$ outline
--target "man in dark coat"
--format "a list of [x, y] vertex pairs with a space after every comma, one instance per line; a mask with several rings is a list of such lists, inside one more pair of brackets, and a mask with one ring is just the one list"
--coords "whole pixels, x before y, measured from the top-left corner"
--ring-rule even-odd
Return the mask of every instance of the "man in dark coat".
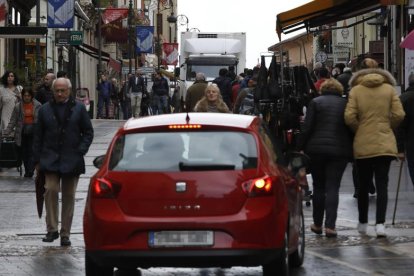
[[37, 119], [33, 145], [33, 155], [36, 171], [45, 173], [45, 192], [44, 196], [45, 202], [47, 234], [42, 240], [45, 242], [52, 242], [59, 237], [58, 226], [59, 216], [58, 212], [59, 208], [58, 203], [59, 191], [62, 191], [61, 225], [60, 232], [61, 242], [61, 246], [70, 246], [70, 233], [74, 211], [75, 193], [80, 174], [85, 173], [85, 167], [84, 156], [87, 152], [93, 140], [93, 128], [87, 111], [84, 105], [71, 97], [71, 83], [69, 79], [63, 78], [58, 78], [53, 82], [52, 87], [54, 98], [40, 108]]
[[398, 134], [398, 144], [399, 158], [403, 160], [405, 158], [407, 159], [407, 163], [410, 175], [413, 184], [414, 186], [414, 122], [414, 74], [409, 75], [409, 86], [403, 94], [400, 97], [404, 110], [406, 114], [404, 119], [402, 123], [399, 128]]
[[227, 68], [223, 68], [219, 70], [219, 76], [212, 81], [217, 84], [220, 90], [223, 100], [229, 108], [232, 108], [232, 103], [231, 99], [232, 93], [232, 89], [231, 84], [232, 80], [227, 76], [228, 72]]
[[141, 71], [136, 70], [135, 75], [130, 78], [129, 77], [127, 92], [130, 93], [130, 96], [132, 112], [133, 117], [137, 118], [140, 116], [141, 110], [141, 104], [143, 96], [143, 94], [147, 92], [144, 80], [140, 72]]
[[36, 93], [35, 98], [38, 101], [42, 104], [44, 104], [51, 100], [53, 97], [53, 93], [51, 89], [52, 82], [54, 81], [56, 77], [55, 76], [53, 73], [47, 73], [45, 77], [44, 76], [44, 81], [42, 85], [41, 85]]
[[162, 76], [160, 71], [157, 70], [155, 73], [154, 80], [152, 88], [152, 100], [153, 110], [154, 114], [161, 114], [170, 113], [169, 104], [169, 86], [167, 80]]
[[96, 89], [98, 90], [98, 105], [97, 103], [98, 110], [97, 119], [103, 118], [103, 109], [105, 105], [105, 118], [108, 119], [109, 115], [109, 113], [110, 99], [113, 93], [113, 86], [111, 82], [108, 79], [107, 75], [103, 74], [102, 74]]
[[207, 87], [207, 83], [205, 79], [205, 75], [204, 74], [200, 72], [196, 74], [196, 80], [193, 85], [192, 85], [188, 88], [185, 100], [186, 110], [188, 112], [193, 112], [196, 104], [200, 99], [204, 96], [206, 87]]

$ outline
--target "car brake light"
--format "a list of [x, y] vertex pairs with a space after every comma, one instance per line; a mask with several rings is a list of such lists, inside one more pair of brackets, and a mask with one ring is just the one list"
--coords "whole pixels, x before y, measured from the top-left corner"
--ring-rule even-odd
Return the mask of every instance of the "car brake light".
[[200, 129], [201, 127], [201, 125], [197, 124], [177, 124], [173, 125], [169, 125], [168, 128], [171, 129]]
[[252, 179], [244, 182], [243, 184], [242, 182], [242, 187], [244, 191], [249, 197], [266, 196], [273, 195], [273, 186], [274, 184], [271, 177], [267, 176], [264, 176], [264, 177]]
[[112, 182], [104, 178], [98, 178], [94, 180], [92, 189], [93, 191], [93, 195], [94, 197], [103, 198], [116, 198], [120, 191], [121, 187], [120, 185]]

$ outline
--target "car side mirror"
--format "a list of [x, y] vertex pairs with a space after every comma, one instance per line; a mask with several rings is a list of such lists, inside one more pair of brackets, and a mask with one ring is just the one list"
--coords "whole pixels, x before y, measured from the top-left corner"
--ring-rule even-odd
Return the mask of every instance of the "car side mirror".
[[102, 156], [98, 156], [93, 160], [93, 164], [96, 168], [100, 169], [102, 167], [105, 157], [105, 155], [100, 155]]

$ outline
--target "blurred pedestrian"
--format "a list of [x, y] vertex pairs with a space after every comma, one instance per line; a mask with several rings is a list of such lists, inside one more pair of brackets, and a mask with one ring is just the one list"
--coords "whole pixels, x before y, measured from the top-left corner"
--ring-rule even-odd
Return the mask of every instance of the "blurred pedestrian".
[[297, 147], [299, 151], [304, 151], [310, 158], [310, 170], [313, 181], [313, 223], [310, 229], [315, 233], [322, 234], [322, 228], [325, 214], [325, 235], [328, 237], [337, 237], [336, 226], [337, 212], [339, 200], [339, 192], [342, 176], [348, 162], [352, 161], [352, 134], [346, 125], [344, 119], [344, 112], [347, 100], [342, 97], [343, 87], [338, 81], [333, 78], [328, 78], [322, 84], [320, 90], [321, 96], [312, 99], [309, 103], [303, 128]]
[[121, 97], [120, 93], [120, 89], [118, 84], [118, 80], [116, 78], [112, 78], [111, 80], [112, 88], [112, 92], [110, 97], [111, 99], [111, 103], [113, 106], [113, 119], [120, 119], [120, 97]]
[[129, 90], [128, 89], [129, 84], [129, 80], [132, 76], [132, 74], [130, 72], [127, 76], [126, 80], [123, 81], [123, 84], [121, 90], [121, 94], [120, 101], [123, 115], [123, 119], [125, 120], [129, 119], [132, 115], [131, 108], [131, 94]]
[[401, 160], [406, 159], [408, 168], [413, 185], [414, 185], [414, 74], [411, 74], [408, 79], [409, 83], [409, 86], [403, 94], [400, 97], [406, 115], [398, 130], [398, 142], [399, 156]]
[[320, 93], [320, 89], [321, 85], [325, 80], [329, 78], [329, 72], [327, 68], [323, 67], [318, 70], [317, 80], [314, 84], [315, 87], [318, 92], [319, 93]]
[[[111, 96], [113, 93], [113, 87], [106, 74], [101, 74], [99, 82], [96, 88], [98, 91], [98, 101], [97, 108], [98, 106], [97, 118], [100, 119], [104, 118], [107, 119], [109, 118], [110, 100]], [[103, 108], [105, 108], [105, 117], [103, 114]]]
[[35, 99], [41, 103], [42, 104], [44, 104], [53, 99], [53, 93], [51, 89], [52, 82], [56, 79], [54, 78], [56, 78], [54, 73], [47, 73], [44, 78], [43, 80], [43, 84], [40, 86], [35, 95]]
[[232, 96], [232, 88], [231, 84], [233, 80], [228, 77], [228, 69], [226, 68], [221, 68], [219, 71], [219, 76], [213, 80], [213, 83], [216, 83], [218, 86], [223, 100], [229, 108], [231, 108], [233, 104], [231, 100]]
[[85, 105], [71, 97], [71, 90], [72, 86], [70, 80], [65, 78], [58, 78], [53, 82], [52, 87], [54, 95], [53, 100], [47, 103], [40, 108], [36, 124], [33, 147], [33, 154], [36, 171], [45, 173], [45, 191], [44, 195], [46, 211], [46, 217], [47, 235], [41, 240], [44, 242], [52, 242], [59, 237], [58, 227], [59, 217], [59, 190], [62, 194], [61, 222], [60, 235], [60, 242], [61, 246], [71, 246], [70, 234], [74, 210], [75, 194], [80, 174], [85, 173], [85, 167], [84, 156], [87, 152], [93, 140], [93, 129], [89, 115], [86, 110]]
[[349, 82], [352, 76], [352, 72], [351, 68], [347, 67], [345, 67], [342, 74], [340, 74], [337, 78], [337, 80], [341, 83], [344, 88], [344, 96], [347, 97], [348, 97], [349, 92], [350, 88], [349, 86]]
[[385, 224], [386, 213], [388, 198], [388, 177], [391, 161], [397, 157], [397, 150], [396, 139], [393, 130], [397, 128], [400, 123], [403, 119], [405, 114], [400, 100], [395, 89], [396, 81], [388, 71], [377, 68], [376, 62], [371, 59], [365, 59], [362, 64], [371, 64], [370, 68], [361, 70], [355, 73], [350, 82], [352, 88], [349, 94], [348, 102], [345, 111], [345, 122], [355, 133], [353, 145], [353, 149], [356, 167], [358, 174], [359, 191], [358, 196], [358, 208], [359, 216], [358, 231], [362, 234], [366, 234], [368, 223], [368, 211], [369, 203], [368, 198], [369, 186], [374, 175], [377, 194], [376, 209], [376, 231], [377, 237], [386, 237]]
[[194, 108], [197, 102], [204, 96], [205, 90], [207, 86], [207, 82], [206, 82], [204, 73], [200, 72], [196, 74], [196, 79], [194, 83], [187, 90], [187, 92], [185, 100], [186, 112], [190, 112], [194, 111]]
[[170, 113], [169, 102], [169, 88], [168, 81], [163, 77], [162, 76], [160, 71], [156, 70], [154, 77], [152, 89], [152, 109], [154, 114], [161, 114]]
[[256, 113], [256, 105], [254, 101], [255, 93], [254, 95], [257, 84], [257, 76], [254, 76], [248, 80], [248, 87], [241, 89], [236, 99], [235, 100], [233, 109], [233, 113], [238, 114], [251, 115], [255, 115]]
[[60, 77], [67, 78], [68, 78], [67, 72], [65, 71], [61, 71], [63, 70], [59, 71], [58, 71], [56, 75], [57, 78], [62, 78]]
[[34, 171], [33, 153], [32, 151], [35, 122], [37, 119], [38, 112], [42, 104], [35, 99], [34, 98], [34, 91], [30, 88], [22, 88], [22, 101], [16, 104], [9, 123], [4, 132], [5, 136], [9, 136], [14, 134], [14, 138], [17, 146], [18, 146], [21, 158], [22, 158], [25, 171], [24, 177], [33, 177]]
[[1, 129], [0, 136], [1, 136], [3, 132], [7, 127], [10, 121], [14, 108], [17, 103], [21, 101], [21, 89], [18, 83], [18, 77], [14, 72], [10, 71], [6, 71], [2, 77], [1, 81], [3, 86], [0, 89], [0, 131]]
[[230, 111], [228, 107], [224, 101], [223, 101], [218, 85], [214, 83], [210, 83], [212, 84], [208, 84], [205, 90], [205, 93], [203, 97], [200, 101], [199, 100], [194, 108], [195, 113], [196, 112], [211, 112], [226, 113], [230, 113]]
[[129, 78], [127, 91], [130, 95], [132, 114], [133, 117], [137, 118], [140, 116], [141, 110], [141, 103], [143, 95], [143, 93], [146, 93], [146, 88], [144, 80], [139, 70], [136, 70], [134, 75]]

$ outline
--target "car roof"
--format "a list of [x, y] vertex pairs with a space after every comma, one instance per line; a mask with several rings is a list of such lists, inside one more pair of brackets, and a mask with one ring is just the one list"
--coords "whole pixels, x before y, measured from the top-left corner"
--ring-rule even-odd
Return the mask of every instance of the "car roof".
[[[150, 127], [154, 127], [170, 125], [183, 124], [191, 124], [215, 126], [221, 127], [240, 128], [245, 129], [249, 128], [256, 119], [257, 121], [259, 117], [247, 115], [242, 115], [227, 113], [213, 113], [199, 112], [197, 113], [178, 113], [163, 115], [159, 115], [137, 118], [139, 119], [129, 119], [125, 124], [123, 128], [126, 131], [143, 128]], [[187, 118], [190, 120], [187, 123]]]

